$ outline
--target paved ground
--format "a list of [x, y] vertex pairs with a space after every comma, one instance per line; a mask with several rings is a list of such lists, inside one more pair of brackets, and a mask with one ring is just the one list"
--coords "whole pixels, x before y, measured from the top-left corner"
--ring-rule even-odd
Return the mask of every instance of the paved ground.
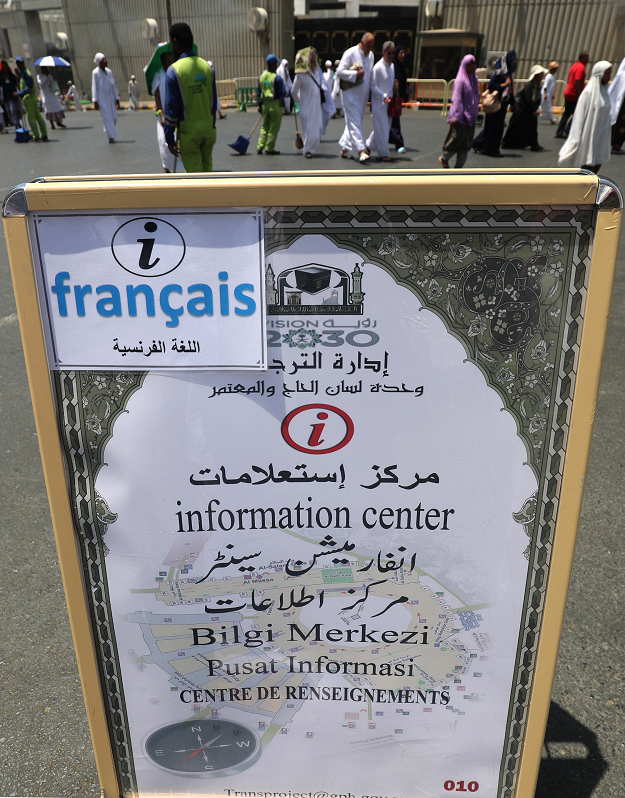
[[[5, 248], [0, 246], [0, 406], [3, 414], [0, 429], [0, 576], [2, 660], [0, 674], [0, 796], [98, 796], [97, 779], [68, 624], [38, 452]], [[625, 401], [625, 250], [622, 246], [615, 291], [579, 539], [538, 792], [539, 798], [622, 798], [625, 794], [625, 723], [623, 691], [625, 684], [625, 629], [620, 599], [625, 565], [625, 540], [621, 515], [625, 445], [622, 421]], [[120, 117], [117, 145], [108, 145], [97, 113], [69, 114], [69, 130], [54, 132], [49, 144], [15, 145], [11, 136], [0, 136], [0, 198], [14, 185], [41, 175], [143, 173], [160, 171], [153, 113], [146, 111]], [[294, 120], [285, 117], [280, 140], [282, 156], [233, 155], [225, 144], [247, 134], [256, 120], [256, 111], [245, 114], [230, 113], [218, 126], [215, 170], [371, 168], [338, 158], [338, 141], [343, 125], [333, 120], [320, 158], [308, 161], [293, 149]], [[410, 149], [394, 167], [435, 168], [447, 127], [437, 113], [420, 111], [405, 114], [403, 123]], [[552, 128], [541, 122], [541, 137], [549, 150], [495, 161], [471, 155], [467, 166], [553, 166], [558, 158]], [[614, 158], [601, 172], [625, 187], [625, 159]]]

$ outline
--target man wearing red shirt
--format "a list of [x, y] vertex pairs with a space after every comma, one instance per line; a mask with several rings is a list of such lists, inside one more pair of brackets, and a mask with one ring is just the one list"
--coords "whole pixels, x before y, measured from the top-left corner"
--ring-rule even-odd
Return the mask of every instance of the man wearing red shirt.
[[589, 53], [586, 51], [582, 51], [579, 56], [578, 61], [574, 63], [569, 72], [567, 85], [564, 92], [565, 104], [565, 109], [556, 133], [556, 138], [566, 138], [568, 134], [568, 128], [577, 104], [579, 97], [585, 86], [586, 76], [586, 65], [589, 60]]

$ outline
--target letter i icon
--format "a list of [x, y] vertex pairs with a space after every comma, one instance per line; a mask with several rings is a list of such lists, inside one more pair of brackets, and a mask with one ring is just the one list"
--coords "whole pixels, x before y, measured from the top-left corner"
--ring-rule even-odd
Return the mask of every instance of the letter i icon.
[[[320, 424], [315, 424], [311, 425], [313, 431], [312, 432], [308, 441], [308, 445], [312, 447], [318, 446], [322, 444], [323, 440], [321, 437], [323, 430], [325, 426], [325, 422]], [[328, 418], [328, 414], [325, 412], [321, 412], [317, 414], [317, 418], [324, 421]]]

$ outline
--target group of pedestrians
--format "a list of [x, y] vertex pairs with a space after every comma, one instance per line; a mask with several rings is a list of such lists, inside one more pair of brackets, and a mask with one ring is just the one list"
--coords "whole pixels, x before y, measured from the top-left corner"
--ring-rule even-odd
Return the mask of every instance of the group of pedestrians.
[[[13, 125], [16, 129], [24, 127], [24, 116], [30, 128], [34, 142], [49, 142], [47, 125], [53, 130], [57, 127], [64, 129], [65, 112], [58, 94], [59, 88], [49, 70], [46, 66], [41, 66], [39, 74], [34, 77], [22, 58], [18, 56], [15, 60], [16, 68], [14, 73], [5, 59], [0, 62], [0, 131], [6, 125]], [[43, 115], [39, 106], [39, 95], [43, 109]]]
[[[474, 55], [468, 55], [463, 58], [456, 78], [448, 117], [449, 131], [439, 160], [444, 168], [448, 168], [451, 157], [456, 156], [456, 169], [464, 166], [471, 148], [477, 153], [493, 157], [503, 157], [501, 149], [530, 149], [537, 152], [545, 149], [538, 141], [538, 120], [541, 114], [554, 125], [556, 121], [553, 112], [553, 98], [559, 64], [554, 61], [546, 68], [538, 64], [533, 66], [524, 87], [515, 92], [514, 74], [517, 64], [517, 53], [512, 50], [498, 59], [486, 90], [480, 97]], [[565, 106], [555, 137], [567, 140], [558, 155], [558, 165], [581, 167], [597, 172], [600, 167], [609, 160], [611, 153], [620, 153], [625, 139], [625, 58], [621, 64], [615, 79], [611, 84], [612, 66], [608, 61], [600, 61], [595, 64], [586, 84], [586, 67], [590, 54], [584, 50], [570, 70], [565, 91]], [[484, 114], [484, 127], [480, 134], [473, 138], [481, 101]], [[512, 112], [506, 130], [506, 119], [509, 108]]]
[[[331, 61], [326, 61], [324, 73], [316, 48], [307, 47], [298, 52], [295, 60], [294, 79], [291, 85], [287, 61], [272, 54], [267, 59], [267, 68], [260, 77], [258, 86], [259, 110], [264, 116], [257, 149], [259, 153], [278, 154], [276, 143], [283, 115], [291, 112], [292, 103], [296, 104], [298, 131], [301, 125], [302, 152], [306, 158], [312, 158], [318, 153], [330, 119], [344, 115], [345, 127], [339, 143], [341, 157], [354, 159], [366, 164], [374, 150], [382, 162], [390, 161], [390, 143], [401, 153], [406, 152], [400, 122], [402, 103], [406, 101], [408, 72], [404, 63], [405, 49], [388, 40], [382, 47], [382, 58], [374, 65], [374, 35], [366, 32], [359, 43], [346, 51], [334, 69]], [[364, 116], [370, 99], [374, 130], [366, 138], [363, 127]]]

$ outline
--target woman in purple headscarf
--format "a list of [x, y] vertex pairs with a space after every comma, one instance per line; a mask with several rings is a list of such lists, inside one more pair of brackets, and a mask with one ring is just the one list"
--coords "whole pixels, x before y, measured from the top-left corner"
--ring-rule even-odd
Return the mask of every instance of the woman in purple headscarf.
[[439, 160], [445, 169], [449, 168], [449, 161], [453, 154], [457, 154], [455, 168], [462, 168], [466, 162], [468, 155], [473, 143], [476, 119], [478, 114], [480, 97], [478, 81], [476, 75], [476, 63], [474, 55], [468, 54], [463, 58], [455, 80], [452, 97], [452, 101], [447, 120], [450, 127], [449, 132], [443, 146], [443, 153]]

